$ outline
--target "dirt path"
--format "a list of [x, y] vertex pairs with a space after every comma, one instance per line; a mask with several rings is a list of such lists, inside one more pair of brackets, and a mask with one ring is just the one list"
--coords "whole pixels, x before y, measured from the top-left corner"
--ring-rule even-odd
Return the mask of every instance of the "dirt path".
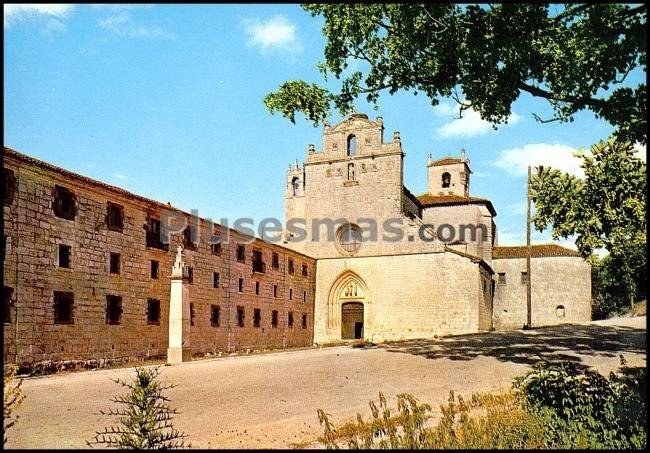
[[[359, 411], [368, 414], [367, 401], [376, 398], [381, 389], [392, 403], [397, 392], [410, 392], [420, 399], [436, 406], [444, 402], [452, 389], [463, 394], [508, 388], [513, 377], [522, 373], [540, 358], [560, 358], [574, 361], [606, 373], [616, 368], [622, 353], [632, 366], [646, 363], [646, 318], [642, 317], [572, 326], [459, 336], [437, 340], [401, 342], [368, 349], [337, 347], [205, 360], [163, 368], [162, 378], [180, 385], [168, 392], [173, 404], [181, 413], [175, 420], [175, 426], [188, 434], [193, 447], [214, 448], [280, 448], [314, 438], [320, 431], [316, 417], [316, 408], [324, 408], [336, 422], [352, 417]], [[100, 415], [99, 409], [111, 407], [110, 397], [123, 391], [111, 378], [128, 379], [132, 374], [132, 368], [80, 372], [24, 379], [23, 388], [27, 397], [19, 412], [21, 418], [10, 432], [7, 448], [80, 448], [98, 429], [111, 424], [111, 418]]]

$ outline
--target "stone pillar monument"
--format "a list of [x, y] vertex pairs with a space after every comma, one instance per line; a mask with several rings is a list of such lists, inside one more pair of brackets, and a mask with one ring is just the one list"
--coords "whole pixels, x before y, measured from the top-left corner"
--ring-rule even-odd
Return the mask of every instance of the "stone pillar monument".
[[176, 259], [172, 268], [169, 313], [169, 329], [167, 357], [167, 363], [173, 364], [191, 360], [191, 351], [189, 342], [190, 310], [187, 289], [184, 284], [183, 277], [184, 265], [182, 261], [182, 247], [178, 245]]

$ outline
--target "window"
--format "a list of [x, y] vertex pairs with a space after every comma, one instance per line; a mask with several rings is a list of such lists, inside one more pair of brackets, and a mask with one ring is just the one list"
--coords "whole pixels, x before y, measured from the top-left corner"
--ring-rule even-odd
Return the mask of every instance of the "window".
[[194, 305], [191, 301], [190, 304], [190, 325], [193, 326], [194, 326], [195, 314]]
[[290, 274], [294, 274], [294, 263], [292, 259], [288, 259], [288, 273]]
[[220, 284], [220, 276], [219, 272], [213, 272], [213, 287], [215, 288], [219, 288]]
[[273, 287], [273, 297], [276, 297], [277, 299], [277, 288], [278, 288], [276, 284], [274, 284]]
[[107, 216], [106, 220], [108, 229], [114, 231], [123, 232], [123, 221], [124, 219], [123, 206], [111, 202], [107, 202]]
[[220, 306], [218, 305], [211, 305], [211, 326], [214, 327], [219, 327], [220, 325]]
[[300, 192], [300, 180], [298, 177], [294, 177], [291, 182], [293, 196], [298, 196]]
[[4, 180], [4, 192], [3, 205], [10, 206], [13, 202], [15, 196], [16, 182], [14, 171], [10, 169], [3, 168]]
[[152, 218], [148, 218], [146, 228], [146, 246], [159, 249], [166, 250], [168, 249], [168, 245], [163, 243], [161, 235], [161, 225], [160, 220]]
[[243, 263], [245, 262], [245, 246], [241, 245], [238, 245], [237, 248], [237, 261]]
[[183, 270], [184, 274], [184, 278], [186, 278], [189, 284], [192, 284], [193, 282], [193, 267], [189, 266], [184, 266]]
[[158, 325], [160, 324], [160, 300], [156, 299], [151, 299], [151, 298], [147, 300], [147, 324]]
[[255, 310], [254, 308], [254, 313], [253, 326], [258, 328], [260, 327], [261, 315], [261, 310], [257, 308]]
[[302, 314], [302, 329], [306, 329], [307, 327], [307, 316], [306, 314]]
[[278, 326], [278, 312], [277, 310], [273, 310], [271, 314], [271, 325], [273, 328], [277, 328]]
[[294, 312], [288, 312], [288, 327], [293, 327], [294, 322], [293, 313]]
[[308, 267], [307, 265], [303, 263], [302, 266], [302, 276], [308, 276]]
[[156, 260], [151, 260], [150, 263], [150, 275], [151, 279], [158, 279], [159, 277], [159, 262]]
[[238, 290], [239, 292], [243, 292], [244, 290], [244, 280], [243, 278], [239, 278], [238, 283]]
[[240, 327], [244, 327], [244, 322], [245, 316], [244, 307], [242, 306], [237, 306], [237, 316], [238, 326]]
[[67, 268], [71, 268], [71, 246], [62, 244], [59, 244], [58, 265], [60, 267]]
[[293, 291], [291, 287], [289, 290], [289, 300], [292, 300], [293, 295]]
[[506, 274], [504, 273], [498, 273], [498, 283], [501, 284], [506, 284]]
[[4, 323], [11, 323], [11, 308], [13, 304], [12, 302], [13, 292], [13, 288], [8, 287], [4, 286], [2, 294], [3, 306], [3, 317]]
[[445, 171], [442, 175], [442, 188], [449, 188], [450, 186], [451, 181], [451, 177], [450, 173], [446, 172]]
[[252, 264], [253, 272], [264, 273], [265, 271], [265, 264], [263, 261], [263, 255], [262, 251], [258, 250], [253, 250], [253, 255]]
[[110, 256], [110, 273], [116, 274], [120, 274], [120, 254], [118, 253], [112, 253], [111, 251]]
[[211, 240], [211, 246], [212, 254], [215, 255], [219, 255], [220, 257], [222, 250], [220, 232], [218, 231], [214, 231]]
[[355, 135], [349, 135], [347, 139], [347, 156], [352, 157], [356, 154], [356, 146], [357, 144]]
[[211, 244], [211, 246], [212, 254], [220, 256], [221, 254], [222, 247], [220, 241], [219, 243], [215, 243]]
[[362, 240], [362, 236], [360, 228], [356, 225], [346, 224], [340, 227], [337, 232], [337, 246], [345, 253], [352, 254], [358, 251], [361, 246]]
[[260, 294], [260, 284], [257, 280], [255, 283], [255, 294], [258, 295]]
[[355, 179], [355, 168], [354, 163], [349, 163], [348, 166], [348, 174], [347, 179], [350, 181], [354, 181]]
[[54, 202], [53, 209], [56, 216], [62, 218], [69, 220], [74, 220], [76, 212], [74, 195], [72, 191], [62, 186], [56, 185], [55, 188]]
[[74, 294], [70, 292], [60, 292], [54, 291], [54, 324], [73, 324], [74, 322], [73, 314]]
[[188, 249], [195, 250], [196, 248], [196, 244], [194, 243], [193, 236], [195, 236], [193, 233], [191, 224], [190, 226], [189, 224], [183, 231], [183, 246]]
[[528, 275], [526, 271], [522, 271], [521, 274], [521, 283], [523, 284], [527, 284], [528, 276]]
[[273, 253], [272, 256], [272, 266], [274, 269], [278, 269], [279, 267], [279, 256], [277, 253]]
[[119, 325], [121, 320], [122, 312], [122, 296], [106, 295], [106, 323], [110, 325]]
[[564, 318], [565, 316], [565, 307], [562, 305], [558, 305], [556, 308], [556, 317], [560, 318]]
[[307, 300], [307, 292], [305, 291], [303, 291], [303, 302], [305, 302], [306, 304]]

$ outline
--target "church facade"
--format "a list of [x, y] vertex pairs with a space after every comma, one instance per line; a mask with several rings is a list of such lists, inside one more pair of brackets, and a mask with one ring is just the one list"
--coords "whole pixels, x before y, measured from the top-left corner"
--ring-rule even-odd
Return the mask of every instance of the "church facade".
[[[364, 338], [370, 341], [387, 341], [476, 332], [484, 330], [522, 328], [526, 322], [526, 247], [499, 247], [494, 208], [490, 200], [470, 195], [471, 168], [465, 155], [429, 160], [427, 165], [428, 191], [416, 197], [404, 186], [403, 165], [405, 156], [399, 132], [394, 132], [391, 141], [384, 141], [384, 125], [381, 116], [373, 121], [363, 114], [353, 114], [339, 124], [324, 127], [322, 150], [309, 144], [305, 163], [288, 168], [287, 179], [285, 224], [290, 225], [292, 219], [304, 219], [306, 227], [303, 236], [286, 229], [285, 246], [317, 259], [314, 317], [314, 342], [326, 343], [355, 338]], [[591, 320], [590, 267], [577, 252], [558, 245], [532, 246], [532, 326]]]
[[[470, 194], [470, 163], [464, 155], [427, 161], [428, 191], [416, 197], [406, 188], [403, 178], [404, 151], [397, 131], [385, 142], [383, 119], [355, 113], [336, 125], [324, 127], [322, 150], [309, 145], [305, 162], [288, 168], [286, 188], [285, 231], [280, 242], [270, 243], [191, 215], [185, 211], [43, 162], [6, 147], [3, 152], [3, 325], [5, 361], [27, 366], [57, 367], [70, 361], [84, 366], [149, 357], [164, 357], [173, 347], [180, 359], [251, 349], [320, 345], [362, 338], [377, 342], [471, 333], [496, 329], [520, 329], [526, 322], [526, 247], [499, 247], [494, 207], [490, 201]], [[589, 320], [591, 315], [590, 267], [575, 251], [553, 244], [532, 246], [532, 327]], [[160, 227], [170, 211], [187, 226], [163, 238]], [[212, 238], [228, 236], [228, 241], [199, 241], [195, 229]]]

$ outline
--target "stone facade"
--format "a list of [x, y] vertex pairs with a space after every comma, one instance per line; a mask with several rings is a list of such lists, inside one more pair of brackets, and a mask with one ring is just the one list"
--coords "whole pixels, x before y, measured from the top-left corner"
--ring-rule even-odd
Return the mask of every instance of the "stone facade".
[[[526, 261], [521, 249], [497, 246], [496, 211], [489, 200], [470, 195], [469, 180], [471, 172], [466, 155], [428, 161], [428, 192], [416, 197], [405, 187], [403, 177], [404, 152], [398, 131], [385, 143], [383, 119], [369, 120], [365, 114], [354, 114], [335, 126], [324, 127], [322, 150], [308, 144], [306, 161], [289, 167], [286, 183], [286, 221], [283, 246], [245, 236], [173, 207], [82, 176], [4, 148], [3, 237], [6, 248], [3, 259], [4, 359], [30, 365], [48, 361], [121, 359], [166, 356], [172, 363], [193, 355], [258, 348], [300, 346], [357, 338], [386, 341], [475, 332], [499, 328], [521, 328], [526, 318], [525, 286], [520, 279]], [[573, 251], [554, 245], [533, 248], [532, 275], [533, 326], [590, 320], [590, 267]], [[179, 223], [164, 245], [160, 242], [161, 222], [171, 214]], [[220, 235], [220, 247], [207, 239]], [[506, 283], [499, 283], [499, 274], [505, 274]]]
[[[26, 364], [48, 361], [106, 359], [165, 356], [168, 346], [168, 325], [171, 272], [177, 246], [182, 245], [184, 263], [192, 269], [192, 279], [184, 279], [184, 289], [192, 316], [188, 339], [194, 354], [234, 351], [249, 348], [304, 346], [312, 344], [315, 274], [315, 260], [286, 248], [242, 235], [234, 230], [221, 231], [221, 227], [203, 219], [199, 220], [198, 244], [188, 242], [183, 234], [171, 234], [169, 247], [148, 240], [147, 228], [151, 218], [160, 220], [162, 212], [171, 211], [191, 222], [190, 214], [169, 206], [67, 171], [4, 147], [5, 193], [4, 208], [4, 277], [5, 295], [4, 360]], [[68, 190], [74, 201], [71, 212], [56, 215], [58, 194]], [[217, 250], [201, 236], [212, 228], [217, 235], [230, 238]], [[108, 204], [116, 205], [121, 213], [121, 228], [109, 227]], [[68, 295], [72, 296], [72, 320], [65, 313]], [[261, 264], [254, 269], [254, 255], [261, 252]], [[116, 304], [114, 319], [109, 319], [110, 303]], [[119, 265], [119, 273], [111, 271], [111, 253], [115, 264]], [[63, 306], [63, 319], [55, 320], [55, 312]], [[243, 245], [243, 260], [238, 260], [237, 245]], [[243, 327], [239, 327], [238, 309], [243, 310]], [[152, 278], [153, 261], [157, 263], [157, 278]], [[288, 316], [293, 315], [293, 325], [289, 327]], [[290, 260], [294, 263], [292, 273], [288, 268]], [[255, 317], [259, 309], [259, 328]], [[307, 276], [301, 275], [304, 263]]]
[[[532, 245], [531, 262], [531, 322], [533, 327], [589, 321], [591, 317], [591, 266], [583, 260], [577, 252], [555, 245]], [[527, 285], [526, 278], [526, 247], [497, 247], [492, 264], [495, 272], [494, 327], [502, 330], [522, 328], [527, 321], [526, 294]]]
[[[324, 127], [322, 150], [308, 144], [306, 162], [291, 166], [287, 174], [286, 207], [286, 224], [297, 218], [304, 219], [307, 229], [304, 240], [299, 241], [288, 227], [285, 233], [286, 246], [317, 258], [314, 342], [327, 343], [353, 337], [382, 341], [474, 332], [500, 327], [521, 328], [517, 321], [505, 320], [503, 310], [526, 314], [526, 298], [517, 292], [505, 293], [500, 285], [496, 294], [495, 269], [497, 244], [496, 211], [489, 200], [471, 196], [469, 188], [471, 169], [463, 150], [460, 157], [449, 156], [427, 162], [428, 192], [415, 198], [403, 184], [403, 151], [399, 132], [394, 132], [392, 141], [384, 143], [384, 123], [380, 116], [374, 122], [363, 114], [353, 114], [337, 125]], [[547, 283], [553, 274], [552, 267], [542, 266], [533, 270], [534, 287], [533, 326], [590, 320], [590, 267], [579, 258], [573, 257], [561, 263], [577, 271], [564, 274], [566, 318], [552, 317], [546, 306], [559, 296], [559, 289]], [[388, 240], [381, 234], [384, 221], [397, 221], [403, 231], [400, 240]], [[314, 229], [314, 223], [329, 220], [334, 224], [329, 232]], [[380, 233], [373, 238], [364, 219], [374, 219]], [[361, 230], [352, 240], [344, 240], [348, 230]]]

